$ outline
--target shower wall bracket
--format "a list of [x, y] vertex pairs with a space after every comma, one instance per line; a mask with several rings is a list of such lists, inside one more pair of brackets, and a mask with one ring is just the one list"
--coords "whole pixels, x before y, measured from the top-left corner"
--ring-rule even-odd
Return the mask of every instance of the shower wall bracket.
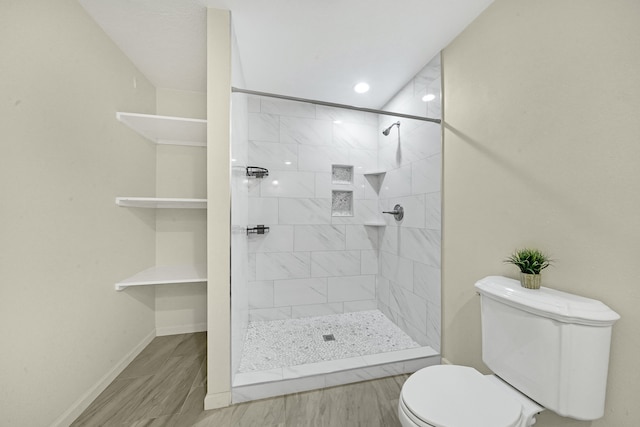
[[270, 175], [268, 169], [260, 167], [252, 166], [247, 166], [246, 169], [246, 176], [251, 177], [259, 178], [263, 178]]
[[269, 232], [269, 227], [265, 227], [264, 225], [258, 225], [255, 227], [251, 227], [246, 229], [247, 236], [248, 235], [252, 233], [257, 234], [261, 234], [261, 235]]

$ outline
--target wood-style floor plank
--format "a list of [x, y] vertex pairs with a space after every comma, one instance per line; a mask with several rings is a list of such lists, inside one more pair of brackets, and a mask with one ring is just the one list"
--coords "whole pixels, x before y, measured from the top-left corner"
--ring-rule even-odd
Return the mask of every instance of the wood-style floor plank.
[[206, 392], [206, 333], [156, 337], [71, 426], [158, 427], [255, 427], [398, 427], [397, 406], [401, 388], [408, 375], [403, 375], [243, 403], [211, 411], [204, 411], [203, 403]]

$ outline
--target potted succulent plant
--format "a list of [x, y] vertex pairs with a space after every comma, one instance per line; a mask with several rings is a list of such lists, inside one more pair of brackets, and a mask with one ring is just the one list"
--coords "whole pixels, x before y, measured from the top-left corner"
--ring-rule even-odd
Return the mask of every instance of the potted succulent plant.
[[520, 270], [520, 282], [523, 287], [531, 289], [539, 289], [541, 284], [541, 271], [549, 266], [550, 266], [551, 261], [547, 255], [537, 249], [524, 248], [517, 250], [503, 262], [515, 264]]

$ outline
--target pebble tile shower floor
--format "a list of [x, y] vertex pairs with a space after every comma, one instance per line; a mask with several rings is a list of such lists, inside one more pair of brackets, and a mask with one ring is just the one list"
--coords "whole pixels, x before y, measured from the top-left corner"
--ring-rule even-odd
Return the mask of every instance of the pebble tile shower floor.
[[[278, 368], [387, 352], [421, 347], [394, 324], [379, 310], [366, 311], [325, 316], [273, 321], [258, 321], [249, 323], [239, 372], [261, 371]], [[333, 335], [335, 340], [324, 341], [323, 335]]]

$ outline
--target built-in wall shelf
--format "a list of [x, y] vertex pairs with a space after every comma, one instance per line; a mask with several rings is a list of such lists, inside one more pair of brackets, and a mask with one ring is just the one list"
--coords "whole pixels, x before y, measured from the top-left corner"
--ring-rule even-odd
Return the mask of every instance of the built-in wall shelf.
[[148, 208], [154, 208], [193, 209], [207, 209], [207, 199], [175, 198], [159, 198], [137, 197], [116, 197], [116, 205], [123, 207]]
[[364, 223], [365, 226], [377, 227], [381, 227], [386, 226], [386, 223], [382, 221], [369, 221]]
[[371, 170], [369, 171], [365, 171], [363, 174], [363, 175], [368, 176], [374, 176], [379, 177], [387, 173], [386, 172], [385, 170]]
[[158, 144], [164, 144], [194, 146], [206, 146], [207, 128], [207, 120], [187, 118], [122, 112], [116, 112], [116, 118], [149, 140]]
[[158, 266], [150, 268], [134, 275], [115, 284], [115, 290], [120, 291], [128, 287], [171, 284], [207, 282], [207, 274], [205, 265], [183, 265], [181, 266]]

